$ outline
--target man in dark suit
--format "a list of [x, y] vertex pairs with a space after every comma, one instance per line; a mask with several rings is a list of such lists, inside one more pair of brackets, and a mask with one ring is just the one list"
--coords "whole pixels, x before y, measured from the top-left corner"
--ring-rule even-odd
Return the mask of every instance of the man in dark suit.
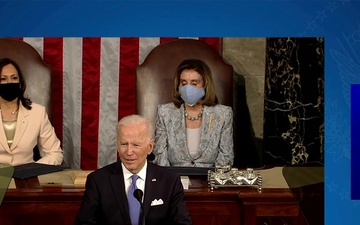
[[[184, 199], [184, 192], [179, 175], [165, 168], [158, 166], [147, 161], [147, 157], [153, 150], [154, 142], [151, 123], [143, 117], [136, 115], [131, 115], [121, 119], [118, 124], [118, 131], [117, 144], [120, 161], [114, 163], [97, 170], [88, 175], [86, 183], [86, 188], [82, 202], [75, 223], [76, 225], [83, 224], [99, 224], [103, 225], [110, 224], [119, 225], [126, 224], [167, 225], [165, 224], [191, 225], [192, 223]], [[144, 192], [144, 197], [139, 197], [143, 204], [143, 210], [144, 222], [141, 218], [140, 214], [136, 214], [140, 222], [133, 222], [130, 218], [128, 198], [132, 193], [126, 194], [132, 184], [132, 175], [137, 174], [139, 178], [135, 181], [137, 188]]]

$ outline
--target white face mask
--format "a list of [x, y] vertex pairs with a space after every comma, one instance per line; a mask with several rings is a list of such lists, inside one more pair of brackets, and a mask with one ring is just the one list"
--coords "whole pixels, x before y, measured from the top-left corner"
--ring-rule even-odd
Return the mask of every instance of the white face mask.
[[205, 96], [205, 91], [203, 87], [201, 88], [196, 88], [189, 84], [182, 87], [179, 87], [179, 92], [181, 96], [182, 99], [190, 106], [192, 106], [196, 104], [199, 100]]

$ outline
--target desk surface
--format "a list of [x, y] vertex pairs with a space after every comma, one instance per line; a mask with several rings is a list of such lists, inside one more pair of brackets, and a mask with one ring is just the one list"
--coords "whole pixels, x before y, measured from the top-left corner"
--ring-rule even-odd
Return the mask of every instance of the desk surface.
[[[71, 178], [71, 172], [81, 172], [81, 170], [62, 170], [64, 171], [55, 172], [43, 175], [38, 176], [38, 183], [32, 183], [31, 186], [26, 186], [29, 188], [36, 188], [52, 186], [61, 186], [69, 188], [71, 187], [76, 188], [82, 188], [85, 186], [81, 184], [77, 185], [76, 186]], [[263, 189], [270, 188], [289, 188], [282, 174], [283, 167], [276, 167], [272, 168], [259, 170], [263, 178]], [[14, 178], [12, 179], [9, 186], [9, 189], [14, 189], [18, 188], [23, 187], [24, 183], [17, 179], [16, 183]], [[189, 190], [196, 188], [194, 185], [194, 181], [199, 178], [198, 176], [190, 177], [190, 181]], [[207, 184], [204, 185], [207, 186]]]

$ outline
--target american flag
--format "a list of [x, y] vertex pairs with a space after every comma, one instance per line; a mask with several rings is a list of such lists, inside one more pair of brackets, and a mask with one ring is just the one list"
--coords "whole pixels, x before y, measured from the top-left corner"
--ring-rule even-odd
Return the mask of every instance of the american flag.
[[[34, 47], [46, 62], [52, 66], [53, 83], [52, 104], [52, 123], [58, 136], [61, 141], [64, 152], [64, 162], [66, 166], [90, 170], [100, 168], [117, 160], [116, 137], [116, 129], [118, 120], [127, 115], [136, 113], [135, 90], [135, 67], [142, 63], [150, 51], [159, 44], [176, 38], [105, 38], [101, 37], [57, 38], [38, 37], [36, 38], [15, 38], [25, 41]], [[221, 48], [221, 38], [195, 38], [207, 43], [219, 52]]]

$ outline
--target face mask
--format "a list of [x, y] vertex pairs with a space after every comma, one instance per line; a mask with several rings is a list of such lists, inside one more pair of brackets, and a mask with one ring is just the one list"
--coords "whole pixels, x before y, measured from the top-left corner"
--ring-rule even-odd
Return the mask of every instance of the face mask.
[[189, 84], [179, 88], [179, 92], [183, 100], [190, 106], [192, 106], [196, 104], [201, 98], [205, 96], [205, 92], [204, 88], [196, 88]]
[[11, 101], [19, 97], [20, 93], [20, 83], [7, 83], [5, 84], [0, 84], [0, 95], [3, 99], [7, 101]]

